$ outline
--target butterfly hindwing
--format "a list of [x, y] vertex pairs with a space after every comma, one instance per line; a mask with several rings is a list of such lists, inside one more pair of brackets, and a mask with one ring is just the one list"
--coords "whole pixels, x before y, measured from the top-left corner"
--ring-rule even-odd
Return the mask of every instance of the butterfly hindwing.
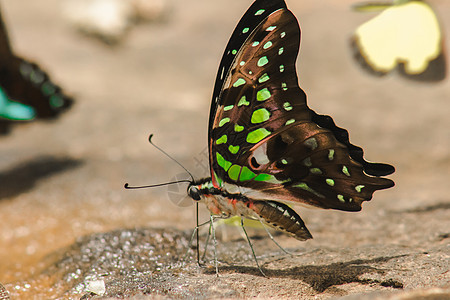
[[388, 179], [372, 177], [365, 174], [363, 166], [351, 158], [347, 146], [338, 141], [330, 130], [320, 127], [312, 121], [300, 121], [280, 130], [264, 142], [252, 149], [249, 156], [250, 168], [255, 167], [251, 162], [268, 162], [264, 164], [257, 164], [258, 168], [265, 174], [271, 175], [266, 181], [247, 184], [260, 193], [264, 193], [266, 198], [288, 201], [305, 203], [314, 206], [352, 211], [361, 210], [361, 203], [371, 199], [372, 195], [375, 190], [387, 188], [393, 186], [393, 182]]

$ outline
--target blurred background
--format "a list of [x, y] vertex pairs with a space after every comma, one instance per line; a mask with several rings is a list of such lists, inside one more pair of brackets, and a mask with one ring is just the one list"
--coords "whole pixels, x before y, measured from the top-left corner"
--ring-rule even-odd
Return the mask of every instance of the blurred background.
[[[13, 282], [36, 271], [42, 259], [56, 250], [71, 244], [80, 236], [119, 228], [152, 227], [187, 229], [195, 227], [194, 206], [174, 203], [169, 197], [167, 187], [130, 191], [124, 190], [123, 184], [141, 185], [165, 182], [184, 172], [147, 142], [149, 134], [154, 133], [154, 142], [174, 157], [198, 178], [209, 176], [206, 155], [208, 118], [211, 96], [219, 61], [234, 27], [252, 1], [167, 0], [160, 15], [150, 22], [142, 22], [129, 29], [119, 41], [103, 41], [82, 34], [71, 25], [60, 0], [0, 1], [3, 17], [8, 29], [12, 46], [16, 54], [38, 62], [65, 91], [75, 99], [74, 106], [55, 122], [38, 122], [15, 127], [9, 135], [0, 137], [0, 283]], [[342, 236], [326, 233], [330, 224], [339, 224], [344, 218], [355, 224], [381, 211], [405, 210], [449, 203], [450, 137], [450, 86], [448, 78], [438, 83], [428, 84], [406, 80], [394, 74], [379, 79], [366, 73], [353, 61], [349, 40], [355, 28], [375, 15], [353, 12], [350, 7], [356, 0], [287, 0], [288, 7], [298, 18], [302, 31], [301, 48], [297, 65], [300, 84], [307, 94], [309, 106], [318, 113], [331, 115], [337, 124], [349, 130], [352, 143], [363, 147], [368, 160], [393, 164], [397, 171], [392, 177], [397, 187], [376, 193], [360, 214], [302, 209], [297, 210], [318, 242], [357, 244], [369, 237], [356, 234], [349, 228], [344, 241]], [[450, 33], [450, 1], [436, 0], [430, 2], [437, 11], [445, 34]], [[379, 230], [383, 236], [390, 223], [366, 230]], [[400, 236], [406, 240], [414, 236]], [[185, 194], [184, 186], [178, 193]]]

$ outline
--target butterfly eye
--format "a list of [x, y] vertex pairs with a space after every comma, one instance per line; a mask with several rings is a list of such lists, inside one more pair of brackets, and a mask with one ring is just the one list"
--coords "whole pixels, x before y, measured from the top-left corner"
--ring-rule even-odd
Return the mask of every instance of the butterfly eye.
[[197, 201], [201, 200], [200, 194], [200, 190], [195, 186], [190, 186], [188, 189], [188, 193], [191, 198]]

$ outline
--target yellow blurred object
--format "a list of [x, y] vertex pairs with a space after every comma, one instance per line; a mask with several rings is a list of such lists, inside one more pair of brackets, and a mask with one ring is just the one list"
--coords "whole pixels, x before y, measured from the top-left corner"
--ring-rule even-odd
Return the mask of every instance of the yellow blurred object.
[[[218, 219], [215, 223], [215, 227], [217, 228], [221, 228], [222, 240], [225, 241], [229, 240], [228, 235], [227, 226], [233, 226], [240, 227], [241, 225], [241, 217], [239, 216], [234, 216], [229, 218], [223, 219]], [[244, 227], [249, 228], [264, 229], [264, 225], [258, 220], [249, 219], [244, 217], [243, 221], [244, 223]], [[246, 239], [244, 232], [241, 229], [240, 233], [243, 239]]]
[[410, 1], [400, 0], [391, 4], [381, 3], [360, 4], [354, 8], [358, 11], [368, 11], [383, 10], [380, 14], [358, 27], [353, 35], [352, 42], [357, 60], [367, 69], [378, 75], [387, 74], [398, 67], [401, 74], [409, 78], [424, 81], [436, 81], [443, 80], [446, 75], [446, 60], [443, 52], [444, 46], [442, 32], [436, 15], [430, 6], [422, 1]]

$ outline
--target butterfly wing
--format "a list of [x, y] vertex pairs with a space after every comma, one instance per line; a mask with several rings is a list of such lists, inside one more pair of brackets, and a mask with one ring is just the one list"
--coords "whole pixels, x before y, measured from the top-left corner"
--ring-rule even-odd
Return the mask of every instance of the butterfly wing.
[[[234, 56], [225, 59], [228, 63], [220, 67], [211, 110], [209, 136], [210, 161], [213, 184], [230, 192], [240, 192], [253, 199], [265, 199], [300, 202], [320, 207], [347, 210], [360, 210], [362, 201], [370, 200], [374, 191], [393, 186], [392, 180], [365, 175], [387, 175], [394, 171], [393, 167], [385, 164], [373, 164], [364, 160], [362, 149], [349, 143], [347, 131], [336, 126], [331, 117], [319, 115], [307, 107], [305, 94], [298, 84], [295, 64], [300, 43], [300, 29], [295, 17], [285, 6], [283, 1], [272, 1], [267, 3], [278, 3], [272, 10], [265, 10], [264, 1], [256, 1], [243, 17], [243, 21], [262, 10], [267, 14], [260, 19], [256, 19], [256, 25], [250, 26], [241, 20], [233, 34], [225, 55], [229, 52]], [[233, 42], [233, 37], [247, 34], [238, 48]]]
[[42, 119], [49, 119], [57, 117], [60, 113], [68, 109], [72, 103], [72, 99], [64, 94], [59, 86], [53, 83], [47, 74], [37, 65], [14, 55], [11, 49], [5, 24], [4, 23], [0, 13], [0, 55], [1, 53], [0, 65], [0, 133], [8, 133], [9, 125], [16, 124], [18, 120], [25, 121], [29, 121], [37, 118]]
[[[435, 12], [427, 3], [420, 1], [408, 1], [408, 2], [396, 5], [392, 5], [372, 19], [358, 27], [352, 38], [352, 45], [356, 59], [365, 69], [374, 74], [383, 75], [397, 69], [407, 78], [424, 81], [436, 81], [443, 80], [446, 75], [446, 59], [443, 51], [444, 43], [441, 28]], [[375, 5], [359, 5], [356, 9], [360, 11], [366, 11]]]

